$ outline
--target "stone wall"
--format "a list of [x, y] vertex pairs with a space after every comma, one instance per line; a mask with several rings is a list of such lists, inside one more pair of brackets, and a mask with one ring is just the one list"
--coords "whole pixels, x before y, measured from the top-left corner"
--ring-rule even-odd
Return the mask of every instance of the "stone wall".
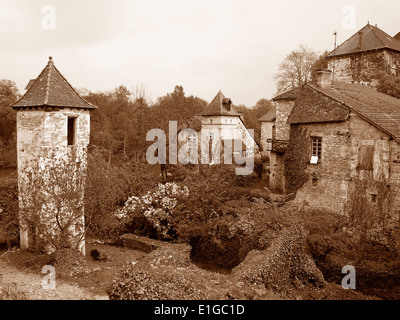
[[[309, 204], [314, 207], [329, 209], [336, 212], [344, 213], [346, 204], [349, 199], [349, 189], [354, 182], [371, 178], [377, 182], [386, 182], [395, 184], [399, 181], [399, 174], [395, 171], [400, 171], [399, 164], [393, 162], [393, 151], [400, 147], [394, 141], [390, 141], [387, 135], [356, 115], [352, 113], [349, 121], [334, 123], [308, 124], [300, 125], [307, 133], [311, 149], [311, 136], [317, 136], [322, 138], [322, 158], [320, 163], [316, 165], [309, 163], [306, 170], [309, 178], [305, 185], [297, 193], [296, 202]], [[373, 166], [371, 170], [359, 168], [359, 154], [362, 147], [373, 147]]]
[[[33, 195], [26, 189], [27, 183], [33, 179], [32, 172], [44, 174], [49, 168], [72, 161], [78, 163], [82, 174], [86, 170], [87, 154], [87, 147], [89, 143], [90, 129], [90, 114], [88, 110], [70, 109], [67, 108], [56, 111], [46, 111], [42, 109], [34, 110], [17, 111], [17, 141], [18, 163], [18, 179], [20, 194], [20, 207], [22, 210], [28, 201], [26, 200]], [[26, 249], [37, 244], [38, 238], [33, 236], [22, 220], [21, 223], [21, 248]], [[68, 146], [67, 135], [67, 127], [68, 117], [75, 117], [75, 144], [72, 146]], [[38, 188], [45, 190], [47, 186], [36, 186], [32, 192], [38, 192]], [[84, 253], [84, 242], [81, 242], [79, 249]], [[43, 215], [49, 214], [44, 211]], [[83, 230], [76, 230], [82, 233]], [[81, 213], [83, 219], [83, 209]]]
[[292, 111], [293, 107], [295, 103], [295, 100], [281, 100], [276, 102], [276, 135], [275, 139], [280, 140], [289, 140], [290, 128], [290, 126], [291, 125], [287, 124], [287, 120]]
[[272, 139], [273, 137], [273, 127], [275, 124], [275, 122], [261, 122], [261, 136], [260, 134], [261, 146], [263, 151], [263, 155], [270, 157], [270, 153], [271, 152], [267, 151], [270, 146], [269, 145], [267, 142], [268, 139]]
[[[274, 139], [279, 140], [284, 140], [288, 141], [290, 136], [290, 126], [287, 122], [288, 117], [291, 113], [295, 103], [295, 100], [280, 100], [276, 102], [276, 120], [274, 124], [275, 126], [275, 135]], [[284, 155], [276, 152], [270, 152], [270, 164], [269, 187], [270, 189], [275, 192], [281, 193], [285, 192], [284, 160]]]
[[376, 50], [367, 52], [329, 58], [328, 61], [328, 69], [334, 70], [334, 80], [342, 82], [353, 82], [371, 85], [373, 87], [377, 85], [377, 81], [376, 77], [379, 72], [384, 71], [393, 74], [400, 74], [400, 53], [389, 50]]

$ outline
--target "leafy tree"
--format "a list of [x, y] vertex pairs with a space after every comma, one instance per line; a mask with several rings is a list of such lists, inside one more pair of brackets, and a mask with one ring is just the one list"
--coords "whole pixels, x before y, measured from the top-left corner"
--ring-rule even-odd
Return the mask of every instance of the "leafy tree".
[[377, 90], [381, 92], [392, 96], [400, 99], [400, 76], [398, 75], [392, 75], [387, 73], [383, 71], [382, 71], [378, 73], [377, 78], [378, 81]]
[[313, 67], [317, 60], [318, 56], [316, 52], [312, 49], [304, 45], [300, 45], [299, 48], [293, 51], [288, 55], [285, 58], [279, 65], [279, 72], [275, 75], [275, 79], [277, 86], [277, 90], [278, 94], [282, 93], [289, 90], [293, 89], [309, 81], [311, 78]]
[[16, 85], [13, 81], [2, 79], [4, 80], [0, 80], [0, 163], [4, 163], [10, 165], [16, 165], [16, 112], [9, 106], [12, 104], [20, 97], [19, 91]]

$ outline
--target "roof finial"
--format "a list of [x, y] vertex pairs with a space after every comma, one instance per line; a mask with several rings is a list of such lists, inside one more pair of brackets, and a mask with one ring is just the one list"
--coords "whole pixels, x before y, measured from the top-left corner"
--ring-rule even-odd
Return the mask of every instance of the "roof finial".
[[49, 56], [49, 60], [48, 64], [53, 64], [53, 57], [51, 56]]

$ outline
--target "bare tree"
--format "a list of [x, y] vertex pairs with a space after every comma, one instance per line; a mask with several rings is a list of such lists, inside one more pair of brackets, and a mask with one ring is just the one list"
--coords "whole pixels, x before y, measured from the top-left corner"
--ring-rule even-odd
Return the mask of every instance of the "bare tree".
[[318, 58], [318, 54], [312, 49], [304, 45], [300, 45], [299, 48], [293, 51], [280, 63], [279, 68], [279, 72], [274, 76], [277, 86], [277, 90], [278, 94], [282, 93], [289, 90], [293, 89], [307, 82], [311, 79], [311, 75], [314, 65]]

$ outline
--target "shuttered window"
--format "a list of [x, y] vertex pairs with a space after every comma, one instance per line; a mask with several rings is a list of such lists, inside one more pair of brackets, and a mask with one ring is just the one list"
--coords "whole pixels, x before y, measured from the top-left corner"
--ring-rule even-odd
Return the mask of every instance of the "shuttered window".
[[358, 164], [357, 169], [360, 170], [373, 170], [373, 162], [374, 150], [373, 146], [361, 146], [359, 150], [358, 157]]

